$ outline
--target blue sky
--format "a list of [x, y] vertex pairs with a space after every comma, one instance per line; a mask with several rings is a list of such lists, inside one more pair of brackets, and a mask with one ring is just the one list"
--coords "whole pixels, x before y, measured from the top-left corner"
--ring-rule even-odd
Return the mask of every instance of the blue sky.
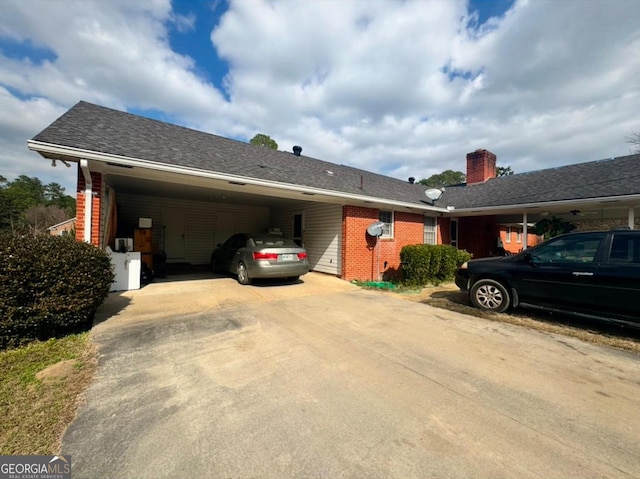
[[26, 148], [27, 141], [81, 99], [248, 142], [258, 131], [272, 136], [284, 151], [301, 144], [305, 155], [402, 178], [423, 178], [446, 169], [464, 170], [466, 153], [482, 147], [496, 153], [499, 163], [519, 172], [629, 154], [631, 149], [625, 138], [639, 129], [640, 93], [640, 2], [633, 0], [471, 0], [182, 1], [150, 0], [138, 3], [126, 0], [2, 0], [0, 10], [0, 174], [11, 179], [21, 173], [60, 183], [72, 193], [75, 182], [74, 168], [55, 167]]

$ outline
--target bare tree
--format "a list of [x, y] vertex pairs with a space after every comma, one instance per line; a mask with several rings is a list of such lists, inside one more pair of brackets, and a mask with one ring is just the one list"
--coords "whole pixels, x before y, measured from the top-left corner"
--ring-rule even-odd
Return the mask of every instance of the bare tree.
[[68, 219], [67, 213], [61, 208], [57, 206], [47, 206], [39, 205], [26, 210], [23, 214], [29, 233], [34, 236], [46, 232], [48, 227], [62, 222]]
[[626, 137], [627, 143], [631, 144], [632, 146], [632, 153], [636, 154], [640, 152], [640, 130], [634, 130], [630, 135]]

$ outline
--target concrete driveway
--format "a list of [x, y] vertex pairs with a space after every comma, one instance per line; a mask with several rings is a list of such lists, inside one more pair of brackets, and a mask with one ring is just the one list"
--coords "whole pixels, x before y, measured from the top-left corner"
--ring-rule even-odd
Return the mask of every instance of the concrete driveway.
[[100, 348], [100, 367], [77, 417], [63, 439], [63, 453], [72, 455], [74, 478], [468, 478], [640, 477], [640, 356], [588, 344], [573, 339], [479, 319], [410, 302], [383, 293], [360, 290], [340, 280], [319, 274], [308, 274], [299, 284], [240, 286], [231, 278], [185, 280], [180, 282], [152, 284], [139, 291], [110, 296], [92, 333]]

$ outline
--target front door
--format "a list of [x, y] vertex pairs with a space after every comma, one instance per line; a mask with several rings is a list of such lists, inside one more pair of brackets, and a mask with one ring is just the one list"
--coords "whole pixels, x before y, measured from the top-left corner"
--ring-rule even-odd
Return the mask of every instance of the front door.
[[185, 221], [184, 210], [176, 208], [167, 208], [163, 213], [163, 222], [164, 244], [165, 251], [168, 260], [181, 260], [185, 258]]
[[297, 213], [293, 215], [293, 235], [292, 239], [296, 245], [303, 247], [303, 213]]
[[456, 218], [452, 218], [450, 222], [450, 245], [456, 247], [457, 249], [458, 245], [458, 219]]

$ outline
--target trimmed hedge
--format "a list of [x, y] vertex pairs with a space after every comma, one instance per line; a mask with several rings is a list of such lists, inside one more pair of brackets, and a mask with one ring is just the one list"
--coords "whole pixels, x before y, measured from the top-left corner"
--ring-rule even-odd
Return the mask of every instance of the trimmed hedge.
[[17, 346], [31, 340], [42, 340], [82, 330], [91, 327], [95, 311], [107, 296], [114, 276], [109, 256], [103, 251], [91, 245], [77, 241], [67, 236], [40, 235], [35, 237], [3, 235], [0, 239], [0, 349]]
[[421, 286], [429, 284], [439, 284], [443, 282], [453, 280], [457, 268], [466, 261], [471, 260], [471, 254], [464, 250], [460, 250], [450, 245], [428, 245], [420, 244], [418, 245], [410, 245], [403, 247], [400, 254], [403, 283], [409, 286]]

